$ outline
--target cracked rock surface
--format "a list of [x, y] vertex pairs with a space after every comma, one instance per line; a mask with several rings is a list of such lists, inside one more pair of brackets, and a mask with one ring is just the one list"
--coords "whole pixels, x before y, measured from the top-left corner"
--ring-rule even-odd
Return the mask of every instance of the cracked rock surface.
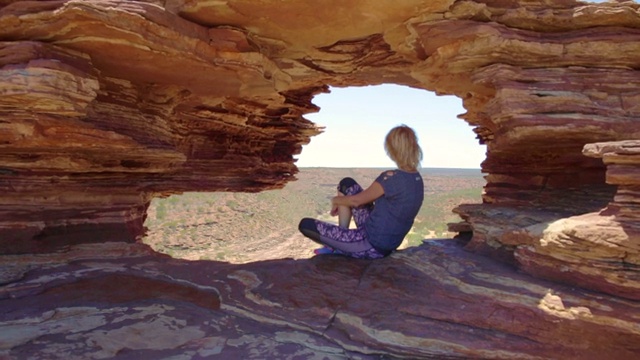
[[[331, 254], [300, 260], [282, 259], [236, 265], [211, 261], [187, 261], [161, 256], [142, 245], [118, 243], [107, 245], [88, 245], [55, 255], [35, 257], [23, 256], [2, 260], [2, 265], [33, 266], [20, 278], [8, 277], [0, 289], [0, 354], [13, 359], [162, 358], [198, 359], [208, 357], [253, 359], [276, 358], [333, 359], [423, 358], [551, 359], [590, 358], [629, 359], [640, 350], [640, 306], [637, 302], [535, 279], [485, 257], [466, 253], [460, 240], [441, 239], [428, 241], [418, 247], [405, 249], [379, 261], [354, 260]], [[47, 266], [34, 266], [46, 259]]]

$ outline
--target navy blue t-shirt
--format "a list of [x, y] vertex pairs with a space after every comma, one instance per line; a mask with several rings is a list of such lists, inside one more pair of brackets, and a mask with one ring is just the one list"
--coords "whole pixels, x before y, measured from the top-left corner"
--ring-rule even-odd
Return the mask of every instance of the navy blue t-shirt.
[[389, 252], [395, 250], [402, 242], [405, 236], [410, 230], [423, 202], [424, 196], [424, 185], [420, 172], [411, 173], [396, 169], [385, 171], [379, 175], [376, 181], [384, 188], [384, 195], [376, 200], [373, 211], [365, 224], [370, 243], [378, 250], [382, 252]]

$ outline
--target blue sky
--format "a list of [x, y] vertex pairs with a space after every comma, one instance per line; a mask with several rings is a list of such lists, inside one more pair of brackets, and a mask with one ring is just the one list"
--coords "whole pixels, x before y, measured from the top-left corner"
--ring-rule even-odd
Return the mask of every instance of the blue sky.
[[388, 159], [383, 146], [384, 137], [391, 128], [400, 124], [405, 124], [415, 129], [424, 153], [422, 167], [455, 168], [480, 168], [480, 163], [484, 160], [486, 147], [479, 144], [472, 127], [456, 116], [465, 113], [461, 100], [453, 96], [437, 96], [432, 92], [396, 85], [380, 85], [363, 87], [331, 88], [331, 93], [317, 95], [312, 102], [321, 108], [320, 112], [306, 115], [306, 118], [325, 128], [325, 132], [312, 138], [310, 144], [304, 146], [301, 154], [297, 156], [299, 167], [395, 167], [394, 163]]

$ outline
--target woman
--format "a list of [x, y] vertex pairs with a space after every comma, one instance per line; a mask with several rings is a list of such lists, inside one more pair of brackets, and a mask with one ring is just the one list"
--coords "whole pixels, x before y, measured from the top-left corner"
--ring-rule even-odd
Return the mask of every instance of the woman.
[[[409, 126], [401, 125], [390, 130], [385, 139], [385, 149], [388, 156], [395, 162], [397, 169], [382, 172], [372, 184], [365, 190], [352, 178], [343, 178], [338, 185], [338, 195], [332, 198], [331, 216], [339, 216], [339, 225], [333, 224], [310, 218], [303, 218], [298, 227], [302, 234], [325, 246], [315, 251], [316, 254], [327, 253], [338, 253], [356, 258], [375, 259], [385, 257], [397, 249], [412, 226], [415, 218], [422, 204], [424, 196], [424, 187], [422, 177], [418, 170], [423, 155], [415, 132]], [[354, 218], [357, 229], [348, 229], [352, 217]]]

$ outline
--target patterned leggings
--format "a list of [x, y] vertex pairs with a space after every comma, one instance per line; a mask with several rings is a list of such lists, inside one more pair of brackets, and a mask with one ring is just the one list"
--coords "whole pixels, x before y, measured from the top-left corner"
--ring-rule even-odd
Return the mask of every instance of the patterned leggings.
[[[367, 204], [352, 209], [352, 215], [357, 227], [356, 229], [348, 229], [342, 228], [337, 225], [315, 219], [307, 218], [302, 219], [299, 226], [299, 230], [306, 236], [315, 241], [323, 245], [333, 248], [336, 253], [345, 255], [356, 258], [367, 259], [376, 259], [384, 257], [386, 255], [376, 250], [369, 242], [364, 225], [373, 208], [373, 204]], [[343, 195], [354, 195], [364, 190], [356, 181], [351, 178], [343, 178], [339, 184], [338, 189]]]

